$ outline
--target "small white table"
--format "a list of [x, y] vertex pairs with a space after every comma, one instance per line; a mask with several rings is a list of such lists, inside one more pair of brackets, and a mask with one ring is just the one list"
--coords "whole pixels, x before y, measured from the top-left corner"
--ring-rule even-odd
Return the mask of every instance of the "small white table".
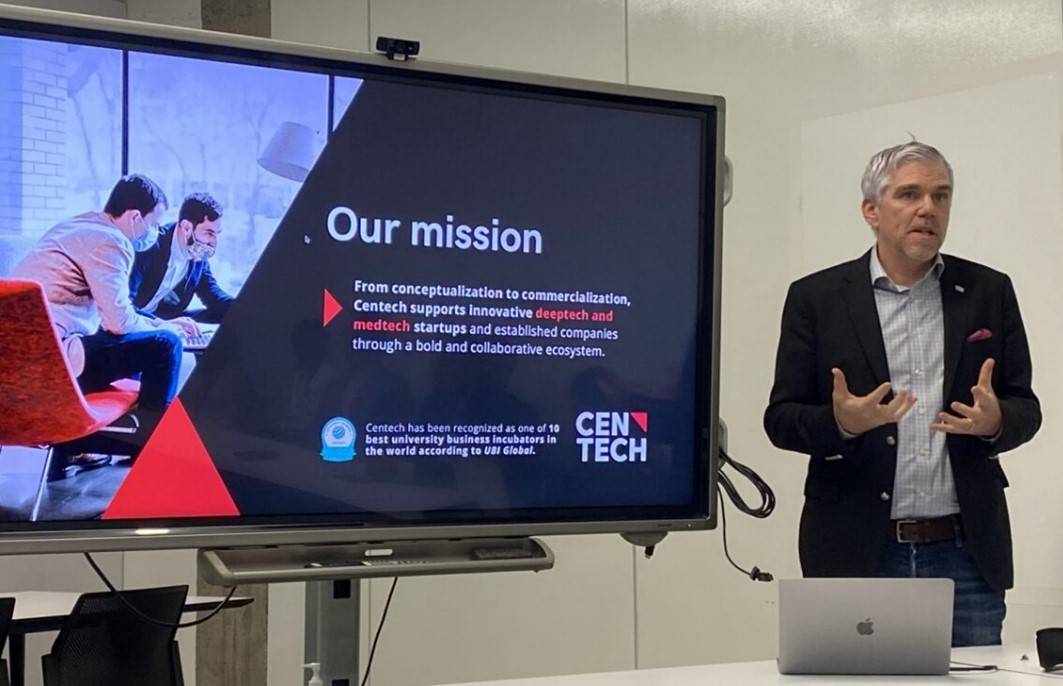
[[812, 676], [780, 675], [774, 660], [602, 673], [481, 682], [474, 686], [705, 686], [709, 684], [726, 684], [730, 686], [769, 686], [773, 684], [803, 684], [809, 686], [824, 684], [862, 684], [915, 686], [951, 684], [964, 684], [1018, 686], [1060, 686], [1063, 682], [1063, 673], [1045, 674], [1038, 664], [1035, 650], [1021, 646], [954, 648], [952, 655], [953, 662], [979, 665], [994, 664], [1000, 669], [995, 672], [954, 673], [947, 676]]
[[[14, 616], [9, 629], [9, 647], [11, 686], [24, 686], [25, 674], [25, 635], [30, 633], [56, 631], [62, 628], [65, 619], [70, 613], [81, 593], [74, 592], [21, 591], [23, 592], [0, 593], [0, 597], [15, 598]], [[185, 613], [211, 610], [223, 601], [223, 597], [187, 596], [184, 609]], [[253, 602], [251, 597], [234, 597], [225, 604], [226, 609], [241, 607]]]

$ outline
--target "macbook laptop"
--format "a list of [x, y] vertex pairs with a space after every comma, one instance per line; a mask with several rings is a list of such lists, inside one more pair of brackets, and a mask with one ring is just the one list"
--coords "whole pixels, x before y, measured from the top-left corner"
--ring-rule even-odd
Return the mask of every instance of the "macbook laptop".
[[780, 580], [779, 585], [779, 671], [784, 674], [901, 674], [914, 675], [947, 674], [950, 662], [954, 583], [951, 579], [818, 578]]

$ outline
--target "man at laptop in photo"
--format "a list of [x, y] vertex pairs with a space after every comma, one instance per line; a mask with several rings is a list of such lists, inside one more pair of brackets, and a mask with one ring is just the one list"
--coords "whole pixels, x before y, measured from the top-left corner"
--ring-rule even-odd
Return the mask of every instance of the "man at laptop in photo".
[[803, 572], [806, 577], [948, 577], [955, 581], [953, 645], [999, 644], [1005, 611], [1004, 591], [1013, 585], [1011, 533], [1004, 491], [1007, 482], [997, 457], [1029, 441], [1041, 426], [1040, 404], [1032, 389], [1030, 352], [1011, 279], [985, 266], [939, 253], [948, 227], [954, 185], [952, 168], [937, 149], [915, 141], [883, 150], [871, 158], [862, 179], [862, 214], [876, 238], [873, 248], [860, 257], [793, 282], [784, 306], [773, 388], [764, 419], [766, 433], [777, 447], [810, 455], [798, 544]]
[[[234, 298], [220, 287], [211, 272], [209, 261], [215, 254], [221, 232], [222, 208], [213, 197], [205, 193], [195, 193], [187, 197], [181, 205], [177, 222], [163, 227], [156, 242], [144, 252], [137, 254], [129, 283], [131, 297], [138, 310], [147, 315], [178, 323], [193, 336], [200, 334], [196, 322], [220, 323]], [[205, 308], [192, 311], [188, 308], [194, 296], [198, 296]]]
[[[147, 177], [134, 174], [120, 179], [113, 189], [102, 212], [85, 213], [50, 228], [13, 272], [13, 277], [42, 283], [51, 314], [81, 389], [86, 392], [105, 390], [115, 380], [139, 377], [140, 385], [136, 414], [141, 423], [141, 437], [147, 436], [175, 396], [182, 346], [178, 326], [138, 314], [129, 297], [128, 283], [136, 251], [145, 249], [156, 241], [159, 218], [167, 207], [167, 199], [159, 187]], [[87, 468], [110, 462], [106, 456], [80, 455], [70, 458], [76, 467]], [[68, 465], [56, 459], [52, 476], [59, 476]]]

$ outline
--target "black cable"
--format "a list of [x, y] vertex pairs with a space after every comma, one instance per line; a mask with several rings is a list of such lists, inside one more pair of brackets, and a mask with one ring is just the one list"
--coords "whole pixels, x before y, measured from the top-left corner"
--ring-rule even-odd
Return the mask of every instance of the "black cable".
[[[720, 487], [717, 491], [718, 507], [721, 521], [724, 552], [728, 561], [734, 568], [754, 581], [770, 582], [774, 580], [773, 574], [761, 570], [755, 565], [750, 571], [740, 567], [730, 556], [727, 539], [726, 511], [723, 496], [724, 491], [738, 510], [754, 518], [765, 518], [771, 515], [775, 506], [775, 497], [771, 488], [755, 471], [733, 459], [721, 447], [720, 451], [720, 462], [717, 473]], [[743, 498], [728, 476], [723, 470], [724, 466], [730, 466], [753, 484], [761, 498], [761, 503], [756, 507], [749, 505]]]
[[189, 622], [175, 624], [161, 621], [146, 615], [128, 601], [125, 597], [111, 582], [89, 553], [85, 552], [84, 556], [97, 575], [112, 593], [114, 593], [129, 610], [140, 619], [151, 624], [167, 628], [186, 628], [201, 624], [211, 619], [221, 611], [228, 604], [236, 590], [236, 586], [232, 587], [224, 599], [217, 604], [205, 617]]
[[[953, 660], [951, 660], [949, 669], [950, 673], [981, 673], [998, 672], [1016, 674], [1028, 676], [1033, 675], [1030, 671], [1004, 666], [990, 664], [986, 665]], [[1047, 678], [1054, 679], [1063, 679], [1063, 675], [1049, 671], [1043, 671], [1035, 675], [1043, 679]], [[1028, 659], [1025, 655], [1022, 658], [1023, 662]]]
[[730, 557], [727, 540], [727, 531], [726, 514], [722, 492], [717, 492], [722, 529], [722, 537], [725, 557], [734, 568], [751, 579], [755, 581], [771, 582], [775, 579], [771, 573], [762, 571], [755, 565], [750, 571], [741, 567]]
[[[718, 469], [719, 484], [727, 494], [736, 507], [745, 514], [758, 518], [765, 518], [771, 515], [774, 510], [776, 502], [775, 496], [769, 485], [752, 469], [740, 463], [729, 456], [725, 450], [721, 448], [719, 452], [720, 456], [720, 463]], [[749, 505], [740, 494], [729, 477], [723, 470], [726, 465], [731, 467], [753, 484], [761, 499], [761, 504], [756, 507]]]
[[364, 675], [360, 686], [366, 686], [369, 678], [372, 665], [379, 638], [387, 617], [393, 595], [397, 585], [398, 577], [394, 577], [385, 605], [380, 622], [377, 628], [371, 648]]

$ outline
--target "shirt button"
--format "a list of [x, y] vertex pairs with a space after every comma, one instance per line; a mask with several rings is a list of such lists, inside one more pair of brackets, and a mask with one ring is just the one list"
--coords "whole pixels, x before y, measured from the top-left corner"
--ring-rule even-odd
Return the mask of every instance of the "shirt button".
[[890, 500], [890, 495], [889, 493], [884, 491], [880, 495], [880, 500], [884, 502], [886, 502]]
[[890, 435], [888, 435], [885, 440], [886, 444], [890, 446], [895, 446], [896, 444], [896, 440], [894, 436]]

